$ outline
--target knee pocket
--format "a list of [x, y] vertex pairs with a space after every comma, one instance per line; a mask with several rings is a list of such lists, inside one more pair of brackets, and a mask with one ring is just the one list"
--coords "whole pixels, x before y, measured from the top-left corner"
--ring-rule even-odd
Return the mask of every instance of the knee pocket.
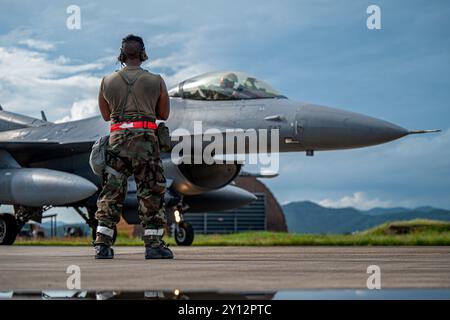
[[166, 181], [163, 170], [162, 165], [156, 162], [151, 161], [150, 163], [146, 164], [146, 169], [142, 171], [140, 175], [134, 176], [137, 180], [138, 186], [138, 193], [143, 194], [150, 194], [148, 193], [159, 194], [164, 193], [166, 186]]
[[162, 164], [159, 160], [157, 164], [155, 164], [155, 168], [154, 173], [155, 171], [155, 180], [153, 192], [159, 192], [161, 193], [165, 191], [166, 187], [166, 180], [163, 169]]

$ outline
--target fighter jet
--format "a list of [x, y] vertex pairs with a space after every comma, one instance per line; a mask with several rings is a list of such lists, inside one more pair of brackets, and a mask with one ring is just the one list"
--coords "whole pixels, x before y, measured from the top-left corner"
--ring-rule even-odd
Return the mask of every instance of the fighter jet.
[[[439, 130], [410, 131], [392, 123], [361, 114], [313, 104], [292, 101], [278, 92], [265, 82], [244, 73], [225, 71], [204, 74], [181, 82], [169, 92], [172, 112], [167, 124], [172, 133], [183, 127], [187, 133], [177, 136], [173, 134], [172, 139], [180, 142], [182, 138], [195, 140], [195, 123], [201, 121], [203, 130], [214, 129], [224, 134], [229, 130], [278, 130], [278, 152], [304, 152], [311, 157], [316, 151], [358, 148], [381, 144], [401, 138], [411, 134], [434, 132]], [[0, 214], [0, 244], [11, 245], [21, 227], [29, 220], [40, 221], [43, 212], [53, 207], [73, 207], [94, 231], [97, 223], [95, 218], [96, 202], [101, 184], [100, 178], [93, 173], [89, 165], [89, 157], [92, 146], [97, 139], [109, 134], [109, 125], [98, 116], [76, 121], [56, 124], [49, 122], [42, 112], [42, 119], [36, 119], [0, 109], [0, 204], [14, 205], [14, 214]], [[255, 200], [255, 195], [234, 185], [233, 181], [240, 174], [247, 174], [242, 171], [243, 161], [216, 162], [212, 164], [181, 161], [175, 161], [168, 152], [161, 156], [167, 179], [167, 191], [165, 197], [166, 210], [175, 216], [175, 240], [180, 245], [190, 245], [194, 237], [194, 231], [191, 225], [184, 221], [184, 214], [199, 212], [227, 210], [240, 207]], [[131, 178], [122, 215], [128, 224], [138, 224], [136, 190]], [[201, 153], [208, 144], [202, 142], [200, 148], [194, 150], [194, 154]], [[227, 149], [220, 153], [226, 156]], [[249, 152], [247, 145], [244, 152]], [[238, 153], [234, 148], [232, 154]]]

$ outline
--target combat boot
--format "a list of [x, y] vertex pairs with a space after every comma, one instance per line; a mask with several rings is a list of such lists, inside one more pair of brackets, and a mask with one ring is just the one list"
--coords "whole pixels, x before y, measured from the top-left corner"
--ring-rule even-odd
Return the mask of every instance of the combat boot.
[[163, 240], [159, 240], [159, 241], [152, 244], [146, 244], [145, 249], [146, 247], [145, 258], [146, 259], [173, 259], [173, 255], [172, 251], [171, 251]]
[[101, 222], [97, 227], [96, 238], [94, 242], [95, 252], [95, 259], [113, 259], [114, 255], [114, 251], [111, 247], [113, 243], [114, 229], [104, 226]]
[[113, 259], [114, 257], [114, 253], [113, 249], [109, 246], [105, 244], [101, 243], [95, 245], [95, 250], [96, 254], [95, 255], [95, 259]]

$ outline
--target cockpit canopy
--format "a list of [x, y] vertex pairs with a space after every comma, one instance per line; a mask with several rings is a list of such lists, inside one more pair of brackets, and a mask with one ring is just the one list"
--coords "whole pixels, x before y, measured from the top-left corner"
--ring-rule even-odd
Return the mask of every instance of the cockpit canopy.
[[238, 72], [213, 72], [191, 78], [182, 82], [176, 87], [169, 91], [170, 97], [177, 97], [186, 99], [201, 100], [231, 100], [254, 99], [277, 98], [287, 98], [280, 94], [266, 83], [246, 74]]

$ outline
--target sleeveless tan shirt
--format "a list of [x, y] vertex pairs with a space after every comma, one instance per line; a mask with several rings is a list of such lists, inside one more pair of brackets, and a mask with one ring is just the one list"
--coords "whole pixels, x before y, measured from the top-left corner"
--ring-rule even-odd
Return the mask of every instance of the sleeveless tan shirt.
[[[123, 114], [124, 119], [128, 121], [136, 120], [144, 118], [156, 120], [156, 109], [160, 93], [161, 84], [162, 80], [160, 75], [154, 74], [144, 70], [132, 87], [135, 97], [130, 93], [127, 100], [128, 85], [117, 72], [103, 78], [101, 84], [104, 98], [108, 102], [110, 110], [112, 122], [118, 122], [116, 120], [120, 115], [120, 108], [126, 103], [124, 107]], [[134, 67], [127, 66], [122, 69], [123, 74], [129, 81], [133, 81], [142, 69], [138, 66]]]

